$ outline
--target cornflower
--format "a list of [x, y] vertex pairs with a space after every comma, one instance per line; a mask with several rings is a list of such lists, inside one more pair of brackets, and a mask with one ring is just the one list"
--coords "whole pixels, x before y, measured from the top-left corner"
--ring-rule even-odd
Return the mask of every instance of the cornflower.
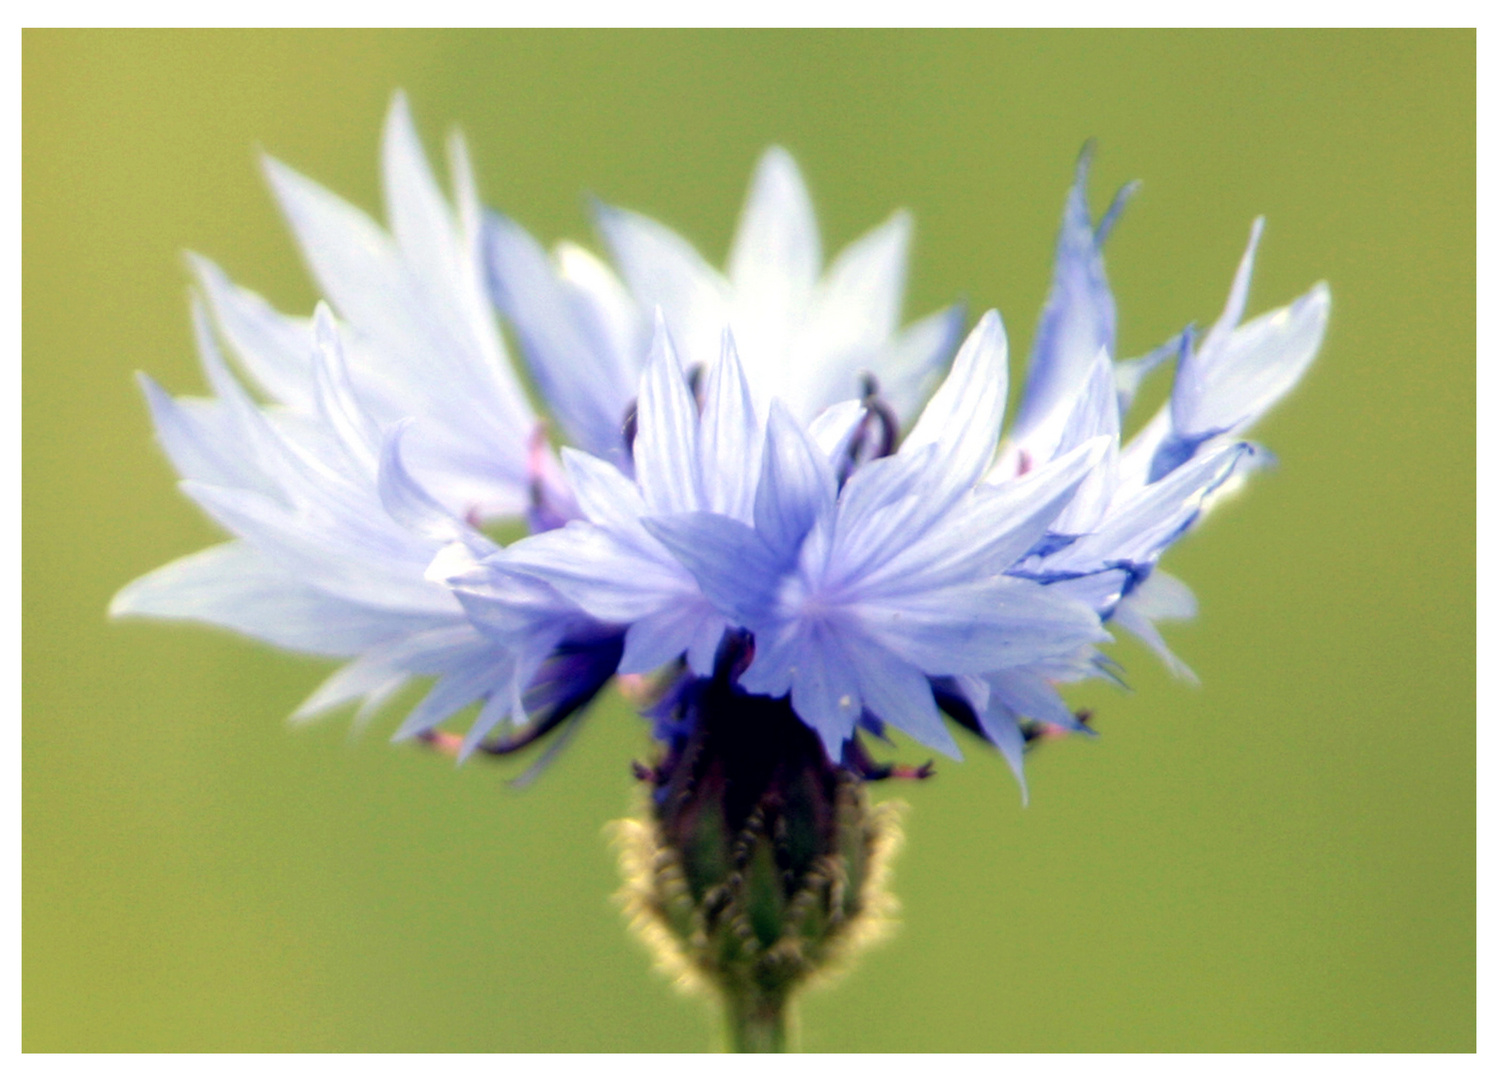
[[[951, 758], [961, 755], [950, 721], [1000, 750], [1023, 785], [1023, 750], [1039, 736], [1090, 730], [1059, 694], [1061, 684], [1115, 674], [1100, 646], [1116, 625], [1142, 638], [1182, 675], [1155, 622], [1194, 614], [1193, 594], [1156, 565], [1222, 494], [1268, 460], [1244, 432], [1297, 382], [1319, 349], [1330, 299], [1322, 283], [1287, 307], [1243, 322], [1261, 220], [1256, 221], [1223, 313], [1201, 340], [1190, 325], [1148, 356], [1120, 361], [1101, 248], [1132, 189], [1095, 222], [1086, 203], [1087, 149], [1067, 200], [1054, 273], [1016, 419], [1002, 438], [1009, 355], [1000, 314], [986, 311], [956, 350], [965, 317], [957, 305], [900, 327], [910, 217], [899, 211], [824, 265], [811, 201], [792, 157], [775, 147], [759, 163], [724, 274], [660, 223], [599, 204], [595, 220], [619, 270], [572, 243], [547, 252], [512, 220], [481, 208], [462, 139], [449, 140], [452, 202], [438, 188], [399, 94], [388, 117], [381, 155], [389, 228], [271, 159], [265, 170], [326, 301], [309, 320], [285, 316], [196, 256], [193, 320], [212, 399], [175, 399], [141, 375], [158, 436], [189, 496], [235, 539], [165, 566], [124, 588], [111, 613], [201, 620], [290, 649], [345, 660], [293, 715], [300, 720], [356, 701], [361, 723], [415, 676], [434, 683], [395, 732], [465, 756], [504, 756], [553, 736], [530, 778], [576, 731], [592, 701], [619, 675], [652, 721], [655, 760], [634, 767], [645, 788], [643, 815], [620, 826], [626, 907], [665, 969], [722, 997], [736, 1049], [782, 1049], [789, 999], [890, 925], [889, 860], [899, 835], [893, 810], [868, 804], [867, 783], [931, 770], [877, 763], [869, 748], [894, 729]], [[1171, 400], [1124, 444], [1121, 423], [1144, 376], [1175, 358]], [[507, 323], [566, 444], [558, 453], [527, 399], [499, 328]], [[462, 737], [439, 727], [471, 705], [476, 714]], [[529, 535], [502, 546], [494, 528], [519, 519]]]

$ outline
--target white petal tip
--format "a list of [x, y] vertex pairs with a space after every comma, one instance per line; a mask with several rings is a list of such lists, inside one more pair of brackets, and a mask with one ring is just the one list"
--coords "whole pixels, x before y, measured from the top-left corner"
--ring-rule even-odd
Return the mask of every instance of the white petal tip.
[[337, 328], [333, 314], [327, 302], [320, 299], [317, 303], [314, 314], [314, 325], [315, 339], [320, 348], [326, 348], [338, 347], [338, 337]]
[[222, 280], [224, 276], [222, 270], [208, 257], [190, 249], [186, 249], [181, 252], [181, 257], [191, 273], [202, 282], [206, 284], [210, 280]]
[[272, 155], [263, 151], [260, 156], [260, 162], [262, 170], [268, 181], [279, 194], [282, 187], [294, 184], [308, 182], [299, 172]]
[[137, 614], [134, 604], [136, 595], [133, 583], [124, 587], [110, 600], [107, 610], [107, 616], [112, 619], [116, 619]]
[[795, 173], [799, 171], [794, 157], [789, 150], [778, 144], [772, 144], [763, 152], [758, 162], [757, 171], [773, 169]]
[[1201, 680], [1194, 671], [1179, 660], [1171, 666], [1172, 675], [1189, 687], [1197, 688], [1201, 686]]
[[479, 562], [463, 542], [455, 541], [439, 550], [425, 572], [425, 579], [436, 584], [446, 585], [470, 573], [479, 566]]

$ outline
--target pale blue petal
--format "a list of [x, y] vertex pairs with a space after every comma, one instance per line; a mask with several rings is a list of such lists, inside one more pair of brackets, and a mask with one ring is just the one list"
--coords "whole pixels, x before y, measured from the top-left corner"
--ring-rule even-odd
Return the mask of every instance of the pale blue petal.
[[956, 304], [925, 317], [899, 333], [872, 358], [870, 367], [879, 384], [881, 395], [892, 407], [903, 422], [909, 422], [917, 413], [938, 381], [944, 365], [952, 356], [963, 334], [966, 312], [965, 304]]
[[1256, 255], [1265, 225], [1265, 218], [1259, 215], [1252, 224], [1247, 245], [1237, 266], [1225, 307], [1205, 338], [1204, 345], [1216, 350], [1223, 345], [1243, 319], [1248, 302]]
[[623, 421], [636, 388], [635, 372], [614, 355], [614, 346], [601, 326], [591, 325], [593, 312], [559, 274], [545, 252], [525, 230], [501, 215], [491, 214], [486, 217], [486, 248], [491, 290], [496, 304], [515, 330], [537, 386], [572, 444], [611, 461], [624, 456]]
[[831, 581], [853, 581], [881, 566], [888, 559], [911, 544], [914, 537], [926, 534], [926, 524], [942, 516], [948, 506], [926, 497], [933, 491], [923, 484], [933, 470], [939, 447], [931, 444], [912, 454], [900, 454], [873, 461], [854, 472], [840, 493], [832, 543]]
[[789, 383], [797, 384], [801, 415], [860, 392], [859, 379], [862, 372], [874, 373], [899, 323], [912, 225], [910, 215], [900, 210], [839, 253], [814, 292], [807, 318], [792, 343], [786, 379], [777, 392], [785, 397], [792, 395]]
[[963, 676], [943, 680], [941, 685], [955, 693], [971, 708], [983, 734], [1000, 752], [1013, 773], [1020, 787], [1023, 807], [1028, 803], [1028, 790], [1024, 770], [1025, 739], [1019, 725], [1017, 716], [1001, 702], [993, 697], [989, 683], [975, 676]]
[[643, 524], [693, 576], [705, 596], [725, 615], [739, 625], [760, 625], [772, 603], [778, 582], [788, 565], [771, 550], [758, 532], [735, 520], [711, 513], [693, 513], [643, 519]]
[[1075, 181], [1069, 193], [1058, 238], [1053, 280], [1037, 331], [1024, 393], [1013, 426], [1012, 441], [1027, 448], [1033, 457], [1050, 455], [1059, 428], [1095, 357], [1102, 349], [1113, 356], [1115, 344], [1115, 306], [1105, 275], [1099, 237], [1088, 207], [1087, 188], [1090, 147], [1079, 158]]
[[740, 686], [748, 692], [776, 698], [790, 693], [795, 668], [807, 648], [803, 627], [790, 623], [783, 623], [778, 628], [756, 631], [754, 659], [739, 680]]
[[309, 412], [314, 408], [309, 342], [311, 338], [309, 321], [282, 315], [257, 294], [234, 285], [217, 265], [205, 258], [190, 253], [188, 259], [211, 310], [216, 326], [248, 374], [264, 390], [279, 402]]
[[602, 351], [621, 365], [617, 381], [634, 393], [651, 335], [650, 312], [640, 309], [623, 283], [602, 260], [577, 244], [563, 241], [554, 246], [553, 255], [561, 279], [565, 282], [592, 337], [603, 343]]
[[962, 752], [939, 714], [928, 679], [919, 668], [879, 649], [861, 648], [857, 646], [845, 650], [850, 666], [854, 668], [865, 707], [883, 721], [913, 737], [925, 745], [956, 760], [962, 760]]
[[971, 488], [990, 465], [998, 443], [1007, 390], [1007, 349], [1005, 332], [997, 311], [987, 311], [956, 355], [952, 370], [927, 405], [899, 452], [905, 456], [931, 443], [939, 447], [933, 499], [941, 503], [943, 496]]
[[276, 563], [238, 541], [206, 549], [175, 561], [132, 582], [117, 594], [110, 604], [111, 617], [138, 616], [197, 621], [223, 627], [284, 648], [320, 655], [350, 656], [402, 634], [434, 625], [432, 618], [374, 609], [323, 593], [295, 579]]
[[1252, 450], [1247, 444], [1237, 443], [1211, 448], [1163, 479], [1145, 487], [1110, 509], [1108, 518], [1096, 533], [1083, 537], [1049, 561], [1049, 565], [1070, 570], [1090, 570], [1123, 563], [1149, 564], [1194, 521], [1206, 496], [1229, 476], [1237, 461]]
[[471, 257], [482, 250], [483, 212], [467, 143], [461, 131], [455, 128], [450, 131], [446, 144], [449, 177], [453, 188], [460, 233]]
[[726, 633], [731, 627], [705, 598], [702, 602], [705, 613], [694, 632], [686, 653], [688, 668], [699, 677], [709, 677], [714, 673], [720, 645]]
[[1047, 587], [1049, 592], [1077, 600], [1102, 616], [1107, 616], [1114, 611], [1127, 585], [1134, 582], [1134, 571], [1126, 568], [1113, 567], [1051, 581]]
[[990, 686], [982, 677], [971, 675], [962, 675], [932, 680], [936, 690], [940, 688], [955, 693], [977, 712], [985, 708], [990, 698]]
[[869, 567], [861, 578], [861, 595], [870, 597], [915, 592], [941, 585], [957, 584], [983, 576], [1002, 573], [1034, 547], [1098, 466], [1109, 441], [1099, 437], [1047, 465], [1006, 483], [983, 488], [966, 497], [949, 513], [877, 567]]
[[1140, 639], [1155, 652], [1174, 675], [1192, 683], [1198, 683], [1197, 677], [1189, 667], [1173, 653], [1154, 624], [1155, 620], [1181, 620], [1193, 618], [1197, 613], [1197, 601], [1186, 583], [1157, 568], [1116, 606], [1112, 617], [1114, 621]]
[[[354, 714], [351, 726], [351, 734], [357, 734], [363, 731], [373, 719], [405, 686], [408, 680], [405, 676], [396, 676], [367, 690]], [[290, 719], [294, 722], [302, 722], [295, 714]]]
[[634, 448], [636, 475], [648, 512], [658, 514], [680, 513], [704, 509], [699, 463], [697, 406], [680, 366], [667, 328], [659, 315], [649, 360], [641, 381], [637, 410], [638, 424]]
[[[460, 256], [454, 218], [432, 172], [414, 126], [405, 95], [398, 90], [387, 113], [381, 148], [385, 209], [393, 237], [406, 265], [420, 278], [435, 285], [449, 282], [454, 276]], [[452, 302], [447, 298], [432, 298], [439, 302]]]
[[283, 566], [288, 574], [337, 597], [380, 610], [443, 615], [455, 614], [451, 598], [422, 579], [425, 560], [411, 561], [406, 551], [369, 551], [357, 537], [332, 535], [323, 525], [304, 522], [281, 505], [254, 492], [214, 487], [184, 480], [180, 488], [229, 531], [245, 539], [265, 555]]
[[526, 503], [527, 445], [535, 422], [509, 366], [493, 320], [484, 306], [478, 258], [451, 223], [449, 273], [442, 280], [430, 280], [422, 274], [424, 256], [402, 250], [365, 214], [280, 163], [267, 159], [266, 172], [322, 291], [352, 329], [348, 347], [352, 377], [378, 418], [391, 422], [410, 414], [432, 422], [417, 433], [409, 452], [411, 464], [450, 509], [462, 513], [473, 507], [487, 513], [513, 512]]
[[583, 515], [592, 523], [626, 531], [647, 512], [639, 488], [612, 465], [579, 451], [566, 448], [562, 452], [563, 462], [571, 490]]
[[[407, 414], [436, 415], [451, 413], [460, 421], [457, 405], [494, 423], [523, 444], [533, 419], [508, 369], [493, 326], [466, 325], [441, 281], [422, 283], [392, 241], [367, 215], [279, 162], [267, 158], [266, 171], [322, 291], [363, 340], [360, 351], [362, 381], [371, 381], [383, 401], [404, 401]], [[458, 429], [467, 433], [479, 428], [471, 418]], [[516, 446], [516, 456], [524, 457], [524, 445]]]
[[912, 217], [901, 209], [849, 245], [831, 263], [817, 292], [818, 337], [829, 351], [838, 354], [870, 353], [884, 344], [898, 328], [905, 285], [907, 263], [912, 231]]
[[1120, 415], [1115, 374], [1108, 356], [1102, 351], [1096, 358], [1094, 366], [1072, 414], [1062, 430], [1057, 453], [1061, 455], [1090, 440], [1104, 440], [1105, 447], [1097, 462], [1084, 478], [1073, 498], [1051, 527], [1054, 534], [1078, 535], [1093, 531], [1100, 525], [1116, 492], [1120, 430]]
[[838, 463], [847, 453], [852, 439], [867, 411], [865, 404], [859, 400], [848, 400], [830, 406], [819, 413], [808, 426], [808, 435], [831, 463]]
[[993, 699], [980, 709], [976, 709], [976, 717], [985, 735], [1001, 754], [1018, 782], [1024, 807], [1029, 803], [1029, 791], [1024, 772], [1025, 739], [1015, 714], [999, 701]]
[[498, 643], [513, 652], [531, 654], [544, 652], [570, 632], [589, 633], [600, 626], [550, 584], [527, 573], [516, 571], [505, 563], [503, 556], [494, 556], [482, 562], [469, 561], [467, 572], [446, 579], [472, 625], [483, 633], [489, 641]]
[[1124, 446], [1117, 462], [1117, 483], [1122, 491], [1133, 491], [1145, 486], [1152, 474], [1152, 468], [1158, 453], [1173, 436], [1169, 404], [1165, 402]]
[[392, 317], [381, 311], [381, 298], [399, 296], [407, 289], [391, 239], [366, 214], [274, 158], [265, 158], [264, 166], [269, 182], [298, 239], [304, 255], [321, 291], [352, 321], [381, 325]]
[[843, 744], [853, 732], [862, 712], [862, 697], [859, 677], [847, 658], [838, 633], [815, 624], [805, 636], [794, 667], [790, 669], [791, 703], [798, 716], [819, 734], [831, 759], [839, 760]]
[[348, 462], [356, 472], [367, 475], [373, 472], [380, 455], [382, 435], [358, 400], [350, 383], [341, 343], [328, 307], [320, 302], [314, 316], [315, 361], [313, 365], [316, 408], [324, 426], [345, 452]]
[[[696, 674], [707, 675], [712, 673], [716, 648], [725, 628], [725, 619], [705, 600], [700, 598], [695, 602], [675, 603], [634, 621], [626, 632], [624, 651], [617, 670], [625, 674], [642, 674], [654, 671], [690, 652]], [[704, 644], [707, 639], [708, 656], [704, 656]]]
[[1003, 668], [1029, 664], [1074, 651], [1079, 646], [1108, 638], [1095, 612], [1083, 604], [1032, 582], [1006, 577], [997, 577], [864, 600], [853, 608], [866, 632], [883, 646], [931, 675], [981, 674]]
[[747, 523], [751, 521], [762, 450], [762, 436], [747, 382], [736, 351], [732, 335], [726, 329], [720, 358], [709, 371], [703, 390], [703, 408], [699, 430], [699, 447], [705, 508]]
[[486, 664], [477, 664], [441, 676], [426, 696], [406, 718], [392, 737], [392, 741], [402, 741], [432, 729], [479, 698], [491, 692], [506, 692], [511, 690], [514, 677], [514, 661], [507, 655]]
[[1150, 619], [1183, 620], [1194, 618], [1198, 612], [1198, 602], [1188, 585], [1172, 575], [1159, 569], [1133, 590], [1131, 598], [1133, 608]]
[[295, 723], [306, 722], [340, 706], [358, 700], [363, 702], [360, 712], [368, 715], [402, 688], [410, 677], [389, 666], [370, 663], [366, 657], [361, 657], [335, 670], [289, 717]]
[[1321, 283], [1287, 307], [1262, 315], [1240, 326], [1212, 348], [1209, 340], [1180, 368], [1172, 400], [1172, 416], [1176, 434], [1184, 438], [1240, 431], [1259, 418], [1300, 380], [1320, 348], [1327, 326], [1331, 298], [1327, 285]]
[[148, 375], [137, 372], [137, 379], [150, 409], [157, 438], [177, 472], [184, 478], [219, 485], [253, 488], [272, 494], [275, 490], [236, 444], [233, 423], [222, 402], [187, 399], [175, 400]]
[[1134, 592], [1122, 600], [1116, 607], [1112, 616], [1112, 621], [1134, 635], [1150, 648], [1162, 661], [1173, 675], [1188, 682], [1197, 684], [1199, 680], [1193, 671], [1173, 653], [1150, 616], [1132, 603], [1138, 595]]
[[454, 620], [432, 628], [411, 633], [369, 650], [357, 663], [371, 667], [425, 676], [439, 675], [460, 668], [486, 662], [496, 654], [495, 646], [473, 626], [461, 620]]
[[[427, 676], [480, 671], [499, 665], [503, 668], [508, 659], [470, 626], [463, 623], [452, 623], [431, 629], [417, 631], [371, 649], [330, 676], [293, 714], [292, 720], [303, 721], [353, 700], [364, 698], [360, 713], [367, 716], [412, 676]], [[487, 686], [474, 696], [489, 692]]]
[[597, 204], [595, 210], [596, 223], [625, 281], [643, 312], [662, 308], [675, 341], [679, 344], [690, 363], [710, 361], [717, 354], [721, 331], [729, 322], [728, 283], [678, 234], [641, 214]]
[[378, 474], [377, 489], [382, 506], [394, 521], [422, 536], [441, 543], [462, 542], [475, 557], [483, 557], [497, 550], [497, 546], [482, 534], [454, 518], [407, 472], [402, 455], [402, 439], [410, 423], [402, 422], [391, 429], [384, 442]]
[[728, 260], [728, 277], [735, 291], [737, 308], [755, 314], [758, 318], [786, 321], [801, 313], [807, 305], [822, 262], [818, 230], [811, 200], [800, 172], [790, 154], [778, 146], [765, 151], [756, 169]]
[[1065, 453], [1094, 438], [1105, 435], [1116, 441], [1120, 438], [1121, 424], [1114, 369], [1107, 352], [1101, 349], [1088, 369], [1072, 410], [1062, 430], [1055, 456]]
[[[328, 468], [306, 454], [298, 454], [272, 425], [267, 416], [249, 396], [223, 360], [201, 304], [195, 298], [190, 305], [194, 337], [203, 371], [218, 400], [213, 407], [223, 423], [219, 436], [225, 452], [244, 457], [241, 475], [247, 488], [279, 498], [288, 484], [314, 473], [326, 484]], [[312, 345], [309, 341], [307, 355], [312, 356]]]
[[769, 548], [784, 558], [791, 558], [816, 521], [832, 513], [837, 490], [837, 482], [829, 461], [782, 404], [774, 399], [769, 413], [760, 481], [755, 497], [754, 514], [756, 530]]
[[520, 540], [497, 557], [499, 567], [536, 576], [591, 615], [607, 623], [628, 623], [658, 610], [681, 595], [694, 592], [693, 580], [685, 570], [653, 553], [632, 545], [614, 532], [576, 520], [567, 526]]
[[1017, 715], [1073, 731], [1087, 731], [1068, 707], [1049, 680], [1025, 668], [1013, 668], [991, 674], [987, 679], [993, 699]]

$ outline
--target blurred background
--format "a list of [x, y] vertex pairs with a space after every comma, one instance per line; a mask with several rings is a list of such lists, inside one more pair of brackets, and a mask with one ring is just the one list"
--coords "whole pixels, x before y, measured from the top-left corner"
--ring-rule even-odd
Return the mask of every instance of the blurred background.
[[[284, 309], [307, 314], [317, 298], [257, 171], [262, 148], [369, 209], [378, 210], [377, 137], [393, 89], [405, 87], [430, 150], [457, 124], [468, 134], [485, 197], [542, 238], [593, 240], [587, 194], [659, 216], [722, 261], [755, 159], [773, 141], [790, 147], [809, 176], [830, 252], [901, 205], [917, 216], [909, 317], [961, 296], [1006, 315], [1017, 382], [1047, 285], [1055, 230], [1080, 144], [1096, 136], [1095, 207], [1126, 179], [1145, 181], [1107, 252], [1125, 356], [1218, 314], [1253, 216], [1269, 216], [1251, 311], [1284, 304], [1321, 277], [1334, 289], [1332, 330], [1304, 385], [1255, 432], [1282, 460], [1165, 561], [1199, 593], [1202, 615], [1167, 635], [1204, 685], [1175, 683], [1142, 647], [1117, 644], [1132, 692], [1093, 683], [1076, 691], [1103, 737], [1045, 746], [1031, 758], [1029, 809], [999, 758], [975, 743], [929, 782], [877, 788], [912, 805], [896, 878], [905, 924], [840, 986], [805, 999], [802, 1042], [809, 1051], [1464, 1051], [1475, 1047], [1475, 40], [1473, 32], [1197, 33], [308, 33], [27, 31], [23, 36], [23, 1040], [27, 1050], [707, 1050], [717, 1039], [709, 1010], [656, 977], [609, 898], [618, 883], [603, 827], [634, 805], [628, 761], [647, 752], [645, 727], [618, 698], [604, 702], [569, 752], [528, 792], [505, 786], [522, 764], [464, 766], [387, 741], [398, 712], [353, 735], [347, 715], [295, 730], [284, 719], [331, 667], [199, 627], [106, 620], [111, 594], [138, 575], [219, 537], [176, 489], [131, 375], [144, 368], [177, 393], [204, 392], [189, 335], [183, 251], [199, 250]], [[1135, 423], [1165, 395], [1167, 378], [1152, 382]]]

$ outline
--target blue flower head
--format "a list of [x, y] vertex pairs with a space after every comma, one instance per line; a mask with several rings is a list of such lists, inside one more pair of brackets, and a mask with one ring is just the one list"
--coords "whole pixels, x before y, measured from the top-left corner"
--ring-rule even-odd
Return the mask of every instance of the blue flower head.
[[[345, 661], [296, 713], [307, 717], [353, 702], [367, 718], [414, 676], [434, 683], [395, 733], [468, 753], [504, 754], [557, 731], [560, 742], [617, 674], [647, 692], [667, 763], [716, 724], [705, 701], [774, 733], [801, 723], [827, 768], [880, 776], [863, 743], [893, 728], [946, 755], [960, 756], [951, 720], [997, 746], [1021, 778], [1022, 749], [1037, 732], [1082, 729], [1058, 687], [1112, 670], [1098, 649], [1116, 625], [1142, 638], [1183, 675], [1155, 623], [1194, 614], [1192, 592], [1156, 567], [1164, 551], [1267, 457], [1244, 433], [1302, 377], [1323, 339], [1330, 297], [1322, 283], [1287, 307], [1244, 321], [1259, 219], [1222, 315], [1201, 338], [1190, 326], [1145, 357], [1120, 360], [1102, 249], [1130, 188], [1095, 222], [1087, 205], [1087, 152], [1067, 198], [1054, 271], [1015, 420], [1003, 437], [1008, 345], [999, 314], [987, 311], [960, 345], [963, 311], [955, 305], [903, 329], [900, 319], [911, 218], [899, 211], [824, 265], [812, 203], [793, 158], [775, 147], [760, 160], [723, 273], [667, 228], [633, 212], [598, 205], [595, 219], [614, 266], [572, 243], [547, 252], [511, 219], [481, 208], [462, 139], [450, 141], [451, 199], [437, 186], [400, 95], [387, 120], [382, 150], [386, 227], [275, 160], [265, 170], [325, 300], [310, 320], [283, 315], [198, 257], [193, 318], [211, 398], [174, 398], [141, 376], [159, 438], [191, 498], [234, 538], [147, 575], [120, 591], [112, 613], [207, 621], [280, 646]], [[1121, 423], [1144, 376], [1168, 362], [1177, 365], [1170, 401], [1128, 441]], [[511, 331], [556, 427], [532, 411], [500, 329]], [[519, 519], [529, 536], [503, 547], [486, 530]], [[463, 737], [439, 727], [470, 705], [478, 709]]]
[[[865, 782], [929, 771], [876, 763], [867, 745], [894, 730], [957, 759], [956, 726], [997, 748], [1023, 786], [1023, 751], [1040, 737], [1088, 730], [1059, 687], [1115, 673], [1100, 649], [1117, 626], [1147, 642], [1177, 674], [1192, 678], [1156, 625], [1195, 614], [1190, 589], [1157, 568], [1164, 552], [1270, 456], [1245, 435], [1308, 369], [1327, 327], [1330, 293], [1321, 283], [1287, 307], [1244, 320], [1261, 220], [1256, 221], [1222, 315], [1201, 338], [1191, 325], [1145, 356], [1120, 360], [1102, 247], [1133, 189], [1123, 188], [1098, 222], [1089, 211], [1087, 149], [1067, 197], [1052, 280], [1013, 424], [1003, 433], [1008, 345], [999, 313], [987, 311], [965, 338], [957, 304], [904, 328], [900, 318], [911, 217], [899, 211], [824, 265], [810, 195], [790, 155], [774, 147], [760, 159], [723, 273], [662, 224], [601, 204], [595, 219], [614, 266], [571, 243], [547, 252], [513, 220], [481, 208], [462, 139], [450, 141], [451, 199], [437, 185], [400, 95], [389, 113], [382, 148], [386, 227], [275, 160], [265, 170], [325, 300], [308, 319], [285, 316], [196, 256], [193, 322], [210, 398], [175, 398], [140, 376], [159, 440], [192, 499], [233, 538], [143, 576], [114, 597], [111, 613], [202, 621], [342, 663], [294, 714], [302, 719], [355, 703], [362, 723], [414, 677], [432, 684], [394, 733], [453, 752], [502, 756], [551, 738], [526, 780], [563, 748], [597, 696], [617, 679], [643, 705], [657, 748], [635, 773], [648, 786], [647, 813], [620, 828], [626, 906], [666, 967], [721, 994], [740, 1048], [780, 1048], [788, 995], [888, 926], [892, 902], [882, 884], [898, 835], [891, 805], [870, 806]], [[1170, 361], [1176, 368], [1170, 400], [1126, 441], [1122, 421], [1144, 377]], [[555, 427], [533, 411], [501, 333], [509, 328]], [[473, 715], [463, 735], [443, 727], [465, 709]]]

